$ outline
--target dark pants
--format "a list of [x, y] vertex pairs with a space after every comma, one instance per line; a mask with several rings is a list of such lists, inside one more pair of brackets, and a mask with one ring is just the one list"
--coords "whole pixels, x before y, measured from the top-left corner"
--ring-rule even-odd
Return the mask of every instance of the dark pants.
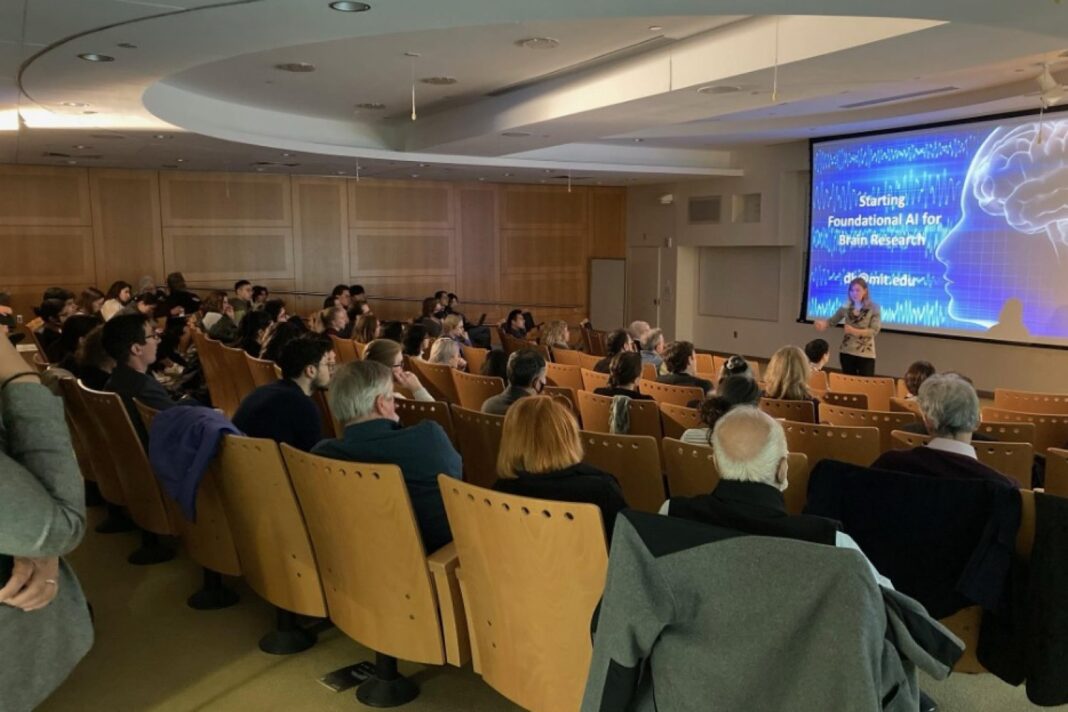
[[852, 355], [844, 353], [840, 353], [840, 362], [843, 373], [848, 375], [867, 376], [875, 376], [875, 359], [871, 358]]

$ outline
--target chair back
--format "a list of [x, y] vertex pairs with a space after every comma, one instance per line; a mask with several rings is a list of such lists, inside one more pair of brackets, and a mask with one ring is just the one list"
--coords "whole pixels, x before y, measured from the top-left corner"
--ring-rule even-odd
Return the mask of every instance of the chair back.
[[112, 461], [125, 498], [125, 504], [134, 522], [145, 531], [162, 535], [175, 535], [177, 531], [164, 501], [165, 496], [151, 467], [140, 439], [119, 395], [114, 393], [84, 389], [82, 394], [90, 417], [99, 425], [102, 437], [98, 445], [106, 449], [108, 458]]
[[459, 403], [459, 398], [453, 378], [451, 374], [452, 368], [446, 364], [433, 364], [421, 359], [411, 359], [412, 369], [417, 375], [422, 383], [435, 399], [451, 403]]
[[668, 403], [682, 406], [686, 406], [695, 401], [700, 401], [704, 399], [705, 393], [702, 388], [694, 386], [687, 386], [659, 383], [655, 379], [647, 380], [643, 378], [637, 384], [638, 390], [643, 394], [651, 396], [657, 403]]
[[458, 398], [458, 402], [462, 407], [473, 410], [480, 410], [484, 402], [494, 396], [501, 394], [505, 389], [505, 384], [502, 378], [496, 377], [471, 374], [462, 372], [456, 369], [449, 369]]
[[352, 342], [356, 353], [357, 360], [363, 360], [366, 349], [367, 344], [357, 341], [353, 340]]
[[234, 385], [223, 362], [222, 344], [194, 329], [191, 333], [203, 371], [213, 406], [221, 410], [228, 418], [232, 418], [240, 402]]
[[829, 388], [827, 372], [820, 370], [810, 372], [807, 382], [808, 388], [820, 391], [827, 391]]
[[1045, 475], [1045, 494], [1063, 497], [1068, 497], [1068, 449], [1051, 448], [1047, 451]]
[[870, 426], [878, 428], [880, 432], [880, 451], [885, 452], [893, 448], [891, 434], [895, 430], [900, 430], [905, 426], [918, 422], [915, 414], [886, 411], [864, 410], [831, 405], [821, 404], [820, 411], [821, 419], [830, 425], [851, 426]]
[[[580, 413], [584, 430], [592, 432], [609, 433], [610, 410], [613, 397], [601, 396], [585, 390], [577, 393]], [[630, 402], [630, 435], [649, 435], [659, 440], [662, 436], [659, 409], [655, 401], [632, 400]]]
[[472, 346], [461, 345], [462, 358], [467, 362], [467, 369], [470, 374], [479, 374], [488, 356], [489, 350]]
[[574, 365], [566, 365], [559, 363], [547, 363], [546, 375], [549, 381], [555, 386], [562, 387], [571, 388], [575, 390], [583, 390], [584, 384], [580, 366]]
[[245, 353], [242, 349], [220, 346], [222, 361], [226, 373], [232, 385], [237, 406], [250, 393], [254, 390], [256, 386], [251, 373]]
[[1036, 392], [996, 388], [994, 392], [994, 407], [1006, 410], [1033, 413], [1064, 415], [1068, 415], [1068, 394]]
[[830, 390], [839, 393], [855, 393], [867, 395], [868, 401], [868, 408], [879, 411], [889, 411], [889, 401], [896, 393], [896, 386], [894, 378], [857, 376], [833, 372], [828, 375]]
[[554, 363], [566, 366], [576, 366], [581, 367], [583, 362], [582, 358], [585, 354], [576, 350], [559, 350], [554, 353]]
[[597, 372], [586, 368], [581, 368], [580, 371], [583, 384], [582, 390], [591, 392], [598, 388], [604, 388], [609, 387], [609, 374]]
[[899, 378], [895, 380], [895, 398], [907, 399], [909, 395], [905, 379]]
[[577, 392], [572, 388], [556, 386], [547, 386], [543, 387], [541, 395], [549, 396], [561, 401], [565, 405], [566, 405], [578, 421], [581, 421], [577, 403]]
[[794, 422], [815, 423], [815, 405], [809, 400], [795, 400], [777, 399], [762, 397], [758, 405], [761, 410], [775, 418], [789, 420]]
[[455, 444], [456, 440], [449, 408], [449, 404], [441, 401], [433, 401], [429, 402], [397, 398], [395, 402], [396, 411], [399, 417], [399, 421], [405, 428], [414, 425], [424, 420], [431, 420], [438, 423], [446, 433], [451, 441]]
[[514, 352], [526, 348], [531, 348], [538, 349], [538, 344], [528, 340], [515, 338], [501, 329], [499, 333], [504, 351], [509, 355]]
[[74, 378], [63, 378], [59, 382], [67, 415], [83, 445], [82, 455], [89, 460], [89, 471], [104, 500], [112, 504], [121, 506], [125, 504], [125, 497], [115, 468], [115, 464], [106, 446], [106, 440], [98, 424], [88, 411], [83, 396], [84, 386]]
[[[695, 353], [695, 371], [703, 373], [716, 373], [716, 369], [713, 355], [709, 353]], [[716, 382], [714, 378], [712, 382]]]
[[719, 475], [714, 462], [713, 449], [707, 445], [697, 445], [683, 442], [675, 438], [665, 437], [662, 442], [664, 465], [670, 497], [691, 497], [710, 493], [718, 485]]
[[[1024, 422], [981, 422], [976, 432], [990, 436], [999, 441], [1014, 442], [1029, 442], [1034, 448], [1035, 444], [1036, 430], [1034, 423]], [[1040, 454], [1036, 447], [1036, 453]]]
[[462, 456], [464, 481], [483, 487], [490, 487], [497, 481], [497, 457], [499, 452], [504, 416], [483, 413], [453, 404], [451, 410], [456, 446]]
[[341, 337], [331, 334], [330, 337], [336, 356], [337, 363], [340, 364], [348, 363], [359, 359], [356, 349], [355, 342], [351, 339]]
[[282, 444], [281, 449], [307, 523], [326, 597], [331, 621], [348, 636], [378, 653], [420, 663], [439, 665], [445, 662], [441, 622], [426, 556], [401, 470], [395, 465], [358, 463], [326, 459]]
[[928, 434], [922, 434], [899, 430], [894, 430], [891, 434], [891, 440], [893, 449], [909, 449], [927, 444], [933, 437]]
[[583, 431], [581, 435], [584, 452], [583, 462], [615, 476], [623, 492], [624, 499], [631, 508], [656, 514], [666, 498], [659, 452], [659, 442], [650, 436], [616, 435]]
[[868, 398], [865, 394], [853, 393], [843, 393], [831, 391], [827, 391], [817, 395], [821, 401], [821, 405], [825, 404], [860, 409], [867, 409], [869, 404]]
[[913, 413], [919, 421], [922, 417], [922, 412], [916, 399], [912, 398], [907, 398], [895, 396], [890, 399], [890, 412]]
[[661, 402], [659, 406], [664, 437], [679, 439], [687, 429], [698, 428], [703, 426], [698, 409]]
[[785, 431], [789, 451], [803, 453], [807, 456], [809, 467], [813, 467], [824, 459], [834, 459], [866, 467], [870, 466], [880, 454], [880, 432], [878, 428], [869, 426], [860, 427], [827, 425], [817, 425], [784, 421], [782, 424]]
[[246, 353], [245, 356], [247, 365], [254, 385], [258, 387], [276, 382], [279, 378], [276, 372], [274, 362], [268, 360], [256, 358], [251, 356]]
[[978, 460], [989, 467], [1015, 480], [1019, 485], [1021, 489], [1030, 489], [1032, 485], [1032, 468], [1034, 461], [1034, 449], [1030, 443], [1025, 443], [977, 441], [973, 441], [971, 445], [975, 448]]
[[580, 708], [591, 657], [590, 621], [604, 588], [607, 565], [605, 539], [600, 509], [594, 505], [531, 499], [483, 489], [440, 475], [439, 483], [460, 561], [461, 586], [470, 632], [475, 669], [491, 687], [522, 708], [538, 712], [555, 712]]
[[306, 523], [277, 442], [267, 439], [228, 435], [222, 441], [217, 457], [220, 489], [243, 574], [250, 587], [261, 597], [272, 605], [297, 614], [321, 618], [327, 616], [326, 601]]
[[1068, 442], [1068, 415], [1061, 415], [1037, 413], [1029, 413], [1006, 410], [994, 407], [982, 407], [981, 414], [983, 423], [992, 421], [1002, 423], [1031, 423], [1035, 425], [1034, 451], [1040, 453], [1044, 453], [1050, 448], [1063, 448]]
[[642, 364], [641, 377], [642, 380], [655, 381], [657, 376], [657, 367], [650, 363], [646, 362]]

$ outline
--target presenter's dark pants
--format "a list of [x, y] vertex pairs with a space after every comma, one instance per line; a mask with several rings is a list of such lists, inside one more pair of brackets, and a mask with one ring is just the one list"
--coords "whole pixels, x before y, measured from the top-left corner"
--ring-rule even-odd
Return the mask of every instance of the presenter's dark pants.
[[840, 362], [843, 373], [847, 375], [868, 376], [874, 376], [875, 372], [875, 358], [862, 357], [844, 353], [840, 353]]

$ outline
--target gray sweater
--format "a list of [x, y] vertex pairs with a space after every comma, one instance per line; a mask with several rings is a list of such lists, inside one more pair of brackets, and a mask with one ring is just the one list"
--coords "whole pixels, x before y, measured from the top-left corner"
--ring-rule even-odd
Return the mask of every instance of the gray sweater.
[[[85, 530], [84, 484], [75, 460], [61, 401], [39, 384], [15, 382], [0, 392], [0, 570], [6, 583], [12, 556], [33, 557], [59, 556], [72, 550], [79, 542]], [[19, 712], [36, 707], [62, 682], [89, 649], [94, 639], [86, 602], [76, 577], [66, 563], [61, 561], [57, 597], [45, 608], [29, 613], [0, 603], [0, 712]]]

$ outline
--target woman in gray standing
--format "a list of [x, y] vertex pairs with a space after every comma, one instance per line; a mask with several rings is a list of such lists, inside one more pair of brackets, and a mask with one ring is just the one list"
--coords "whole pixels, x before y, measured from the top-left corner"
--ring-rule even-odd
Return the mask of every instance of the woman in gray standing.
[[86, 601], [72, 570], [59, 558], [77, 546], [85, 530], [84, 484], [74, 457], [61, 402], [46, 389], [6, 337], [0, 336], [0, 711], [17, 712], [34, 709], [62, 682], [92, 645], [93, 633]]
[[844, 334], [839, 357], [843, 373], [848, 375], [875, 376], [875, 336], [881, 328], [881, 311], [879, 306], [871, 300], [868, 285], [865, 279], [857, 277], [849, 283], [848, 302], [837, 310], [829, 319], [818, 319], [813, 323], [819, 332], [844, 321]]

